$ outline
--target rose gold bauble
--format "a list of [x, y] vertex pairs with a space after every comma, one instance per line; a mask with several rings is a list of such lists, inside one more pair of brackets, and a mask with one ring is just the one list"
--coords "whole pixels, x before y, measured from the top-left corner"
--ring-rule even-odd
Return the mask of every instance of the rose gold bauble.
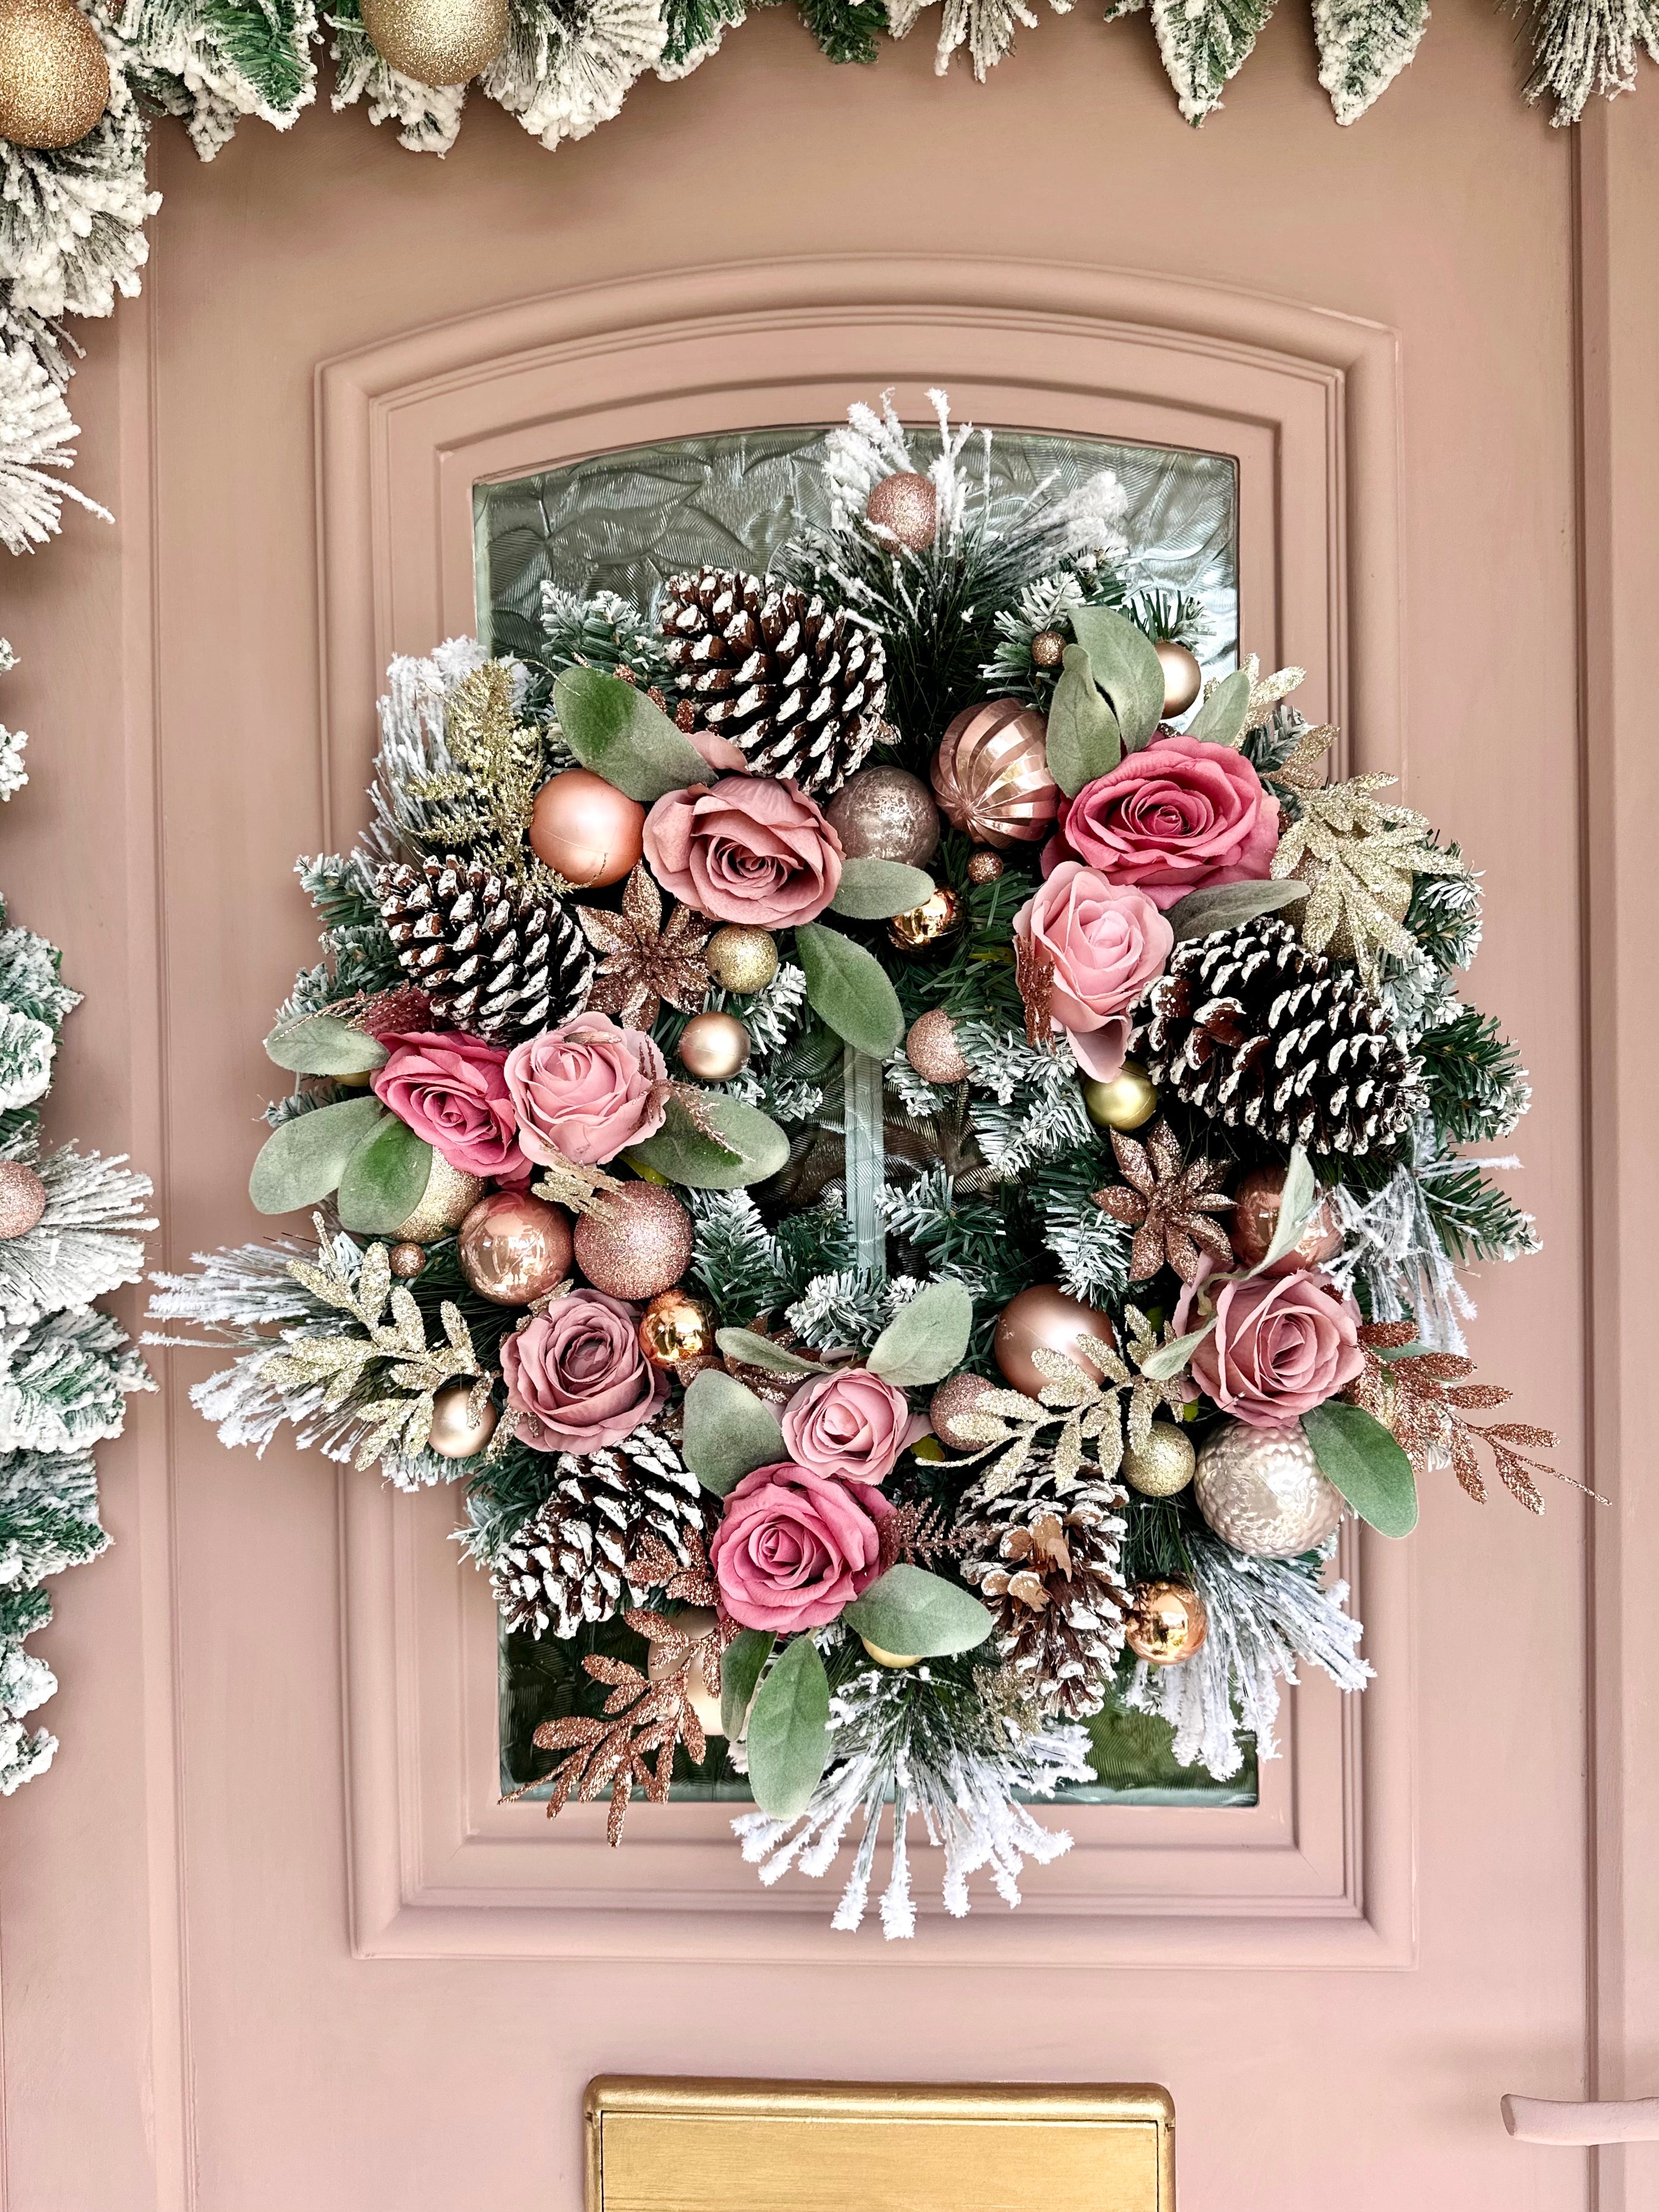
[[934, 1436], [950, 1449], [964, 1454], [984, 1449], [984, 1441], [960, 1434], [953, 1426], [954, 1422], [971, 1412], [986, 1393], [994, 1391], [998, 1385], [983, 1376], [960, 1372], [951, 1376], [937, 1387], [929, 1403], [928, 1416]]
[[1170, 1581], [1139, 1584], [1129, 1593], [1133, 1609], [1125, 1620], [1125, 1641], [1136, 1656], [1153, 1666], [1174, 1666], [1193, 1656], [1203, 1644], [1207, 1634], [1207, 1613], [1200, 1596], [1190, 1584]]
[[396, 1231], [390, 1242], [424, 1244], [434, 1241], [454, 1229], [483, 1194], [483, 1180], [455, 1168], [440, 1153], [434, 1151], [427, 1187], [419, 1203]]
[[47, 1200], [45, 1182], [34, 1170], [22, 1162], [0, 1162], [0, 1241], [8, 1241], [23, 1236], [37, 1226], [43, 1215]]
[[427, 1262], [427, 1255], [424, 1249], [420, 1243], [406, 1241], [392, 1245], [388, 1256], [388, 1263], [392, 1275], [398, 1279], [406, 1281], [416, 1279], [423, 1271]]
[[939, 804], [949, 820], [976, 842], [1002, 849], [1048, 836], [1062, 805], [1062, 793], [1048, 769], [1045, 747], [1046, 725], [1043, 715], [1012, 700], [1000, 699], [972, 706], [957, 715], [949, 725], [932, 763], [932, 782]]
[[1201, 665], [1188, 647], [1170, 639], [1158, 641], [1154, 647], [1164, 675], [1164, 715], [1167, 718], [1182, 714], [1198, 698], [1203, 682]]
[[95, 127], [107, 106], [112, 84], [104, 48], [91, 21], [70, 0], [0, 0], [0, 137], [19, 147], [37, 149], [63, 149], [78, 143]]
[[[1247, 1173], [1237, 1187], [1234, 1208], [1227, 1227], [1235, 1255], [1243, 1267], [1256, 1267], [1264, 1259], [1276, 1230], [1285, 1171], [1279, 1167], [1260, 1167]], [[1295, 1244], [1274, 1263], [1270, 1273], [1281, 1275], [1322, 1264], [1341, 1250], [1342, 1238], [1329, 1195], [1321, 1195]]]
[[622, 880], [641, 859], [645, 808], [595, 774], [580, 767], [553, 776], [537, 795], [528, 835], [536, 856], [580, 889], [599, 888]]
[[941, 831], [939, 811], [926, 785], [915, 775], [896, 767], [879, 766], [861, 769], [849, 779], [826, 809], [826, 819], [840, 837], [847, 858], [886, 860], [918, 866], [927, 862], [937, 848]]
[[[708, 1736], [723, 1736], [724, 1729], [720, 1696], [708, 1689], [700, 1662], [692, 1662], [685, 1668], [685, 1684], [689, 1702]], [[692, 1642], [699, 1641], [715, 1627], [718, 1615], [710, 1608], [684, 1607], [669, 1616], [678, 1633]], [[653, 1683], [674, 1676], [684, 1655], [681, 1648], [654, 1640], [648, 1646], [647, 1674]]]
[[499, 1409], [488, 1401], [476, 1417], [472, 1410], [473, 1383], [462, 1380], [446, 1384], [434, 1395], [429, 1448], [440, 1456], [455, 1460], [469, 1458], [483, 1449], [494, 1434], [499, 1418]]
[[905, 1055], [915, 1071], [927, 1081], [939, 1085], [954, 1085], [968, 1079], [969, 1067], [961, 1052], [949, 1013], [937, 1007], [923, 1012], [911, 1026], [905, 1041]]
[[658, 1368], [681, 1368], [689, 1361], [702, 1361], [714, 1353], [715, 1318], [710, 1305], [677, 1286], [659, 1292], [651, 1299], [639, 1331], [641, 1347], [647, 1359]]
[[710, 1011], [696, 1015], [686, 1024], [678, 1047], [678, 1057], [689, 1073], [706, 1082], [725, 1082], [741, 1072], [750, 1056], [751, 1039], [743, 1023], [732, 1014]]
[[1063, 632], [1052, 629], [1042, 629], [1035, 633], [1030, 644], [1031, 658], [1035, 666], [1044, 671], [1052, 671], [1061, 666], [1065, 649], [1067, 641]]
[[1083, 1099], [1089, 1118], [1097, 1126], [1127, 1132], [1144, 1125], [1158, 1109], [1158, 1092], [1143, 1067], [1134, 1060], [1126, 1060], [1116, 1076], [1103, 1080], [1086, 1079], [1083, 1085]]
[[383, 60], [416, 82], [440, 88], [463, 85], [488, 67], [501, 53], [508, 34], [507, 0], [362, 0], [362, 28]]
[[980, 886], [997, 880], [1004, 874], [1006, 864], [1000, 854], [992, 850], [979, 850], [971, 854], [967, 863], [967, 873], [969, 883]]
[[898, 950], [923, 951], [942, 947], [957, 934], [966, 920], [963, 902], [949, 886], [940, 885], [918, 907], [891, 917], [889, 926], [890, 939]]
[[869, 493], [866, 506], [866, 520], [890, 533], [902, 545], [914, 550], [921, 550], [934, 543], [938, 523], [938, 500], [935, 487], [927, 477], [908, 471], [898, 471], [879, 481]]
[[1033, 1286], [1018, 1294], [1002, 1311], [994, 1331], [992, 1353], [1002, 1374], [1012, 1388], [1034, 1397], [1052, 1380], [1036, 1365], [1031, 1354], [1041, 1348], [1057, 1352], [1079, 1364], [1088, 1375], [1097, 1372], [1077, 1343], [1079, 1337], [1094, 1337], [1111, 1346], [1116, 1341], [1111, 1318], [1051, 1285]]
[[729, 925], [717, 931], [708, 945], [705, 957], [713, 979], [724, 990], [747, 996], [763, 988], [778, 972], [779, 955], [775, 941], [767, 931], [740, 925]]
[[526, 1193], [500, 1191], [484, 1198], [471, 1208], [459, 1227], [457, 1255], [464, 1277], [473, 1290], [491, 1302], [505, 1305], [526, 1305], [544, 1296], [570, 1274], [574, 1239], [570, 1217], [560, 1208]]
[[1236, 1550], [1252, 1557], [1294, 1558], [1318, 1546], [1337, 1528], [1344, 1510], [1344, 1498], [1322, 1474], [1302, 1428], [1261, 1429], [1229, 1419], [1207, 1439], [1198, 1455], [1193, 1494], [1201, 1515], [1214, 1532]]
[[595, 1288], [623, 1300], [646, 1300], [677, 1284], [690, 1261], [693, 1247], [692, 1221], [686, 1209], [667, 1188], [642, 1181], [627, 1182], [606, 1197], [599, 1210], [580, 1214], [574, 1232], [574, 1255], [578, 1267]]

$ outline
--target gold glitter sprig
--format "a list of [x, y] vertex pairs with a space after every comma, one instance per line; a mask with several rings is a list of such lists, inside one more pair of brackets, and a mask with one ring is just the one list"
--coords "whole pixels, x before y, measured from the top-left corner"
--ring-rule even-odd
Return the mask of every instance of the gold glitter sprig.
[[1330, 950], [1353, 959], [1367, 983], [1376, 984], [1384, 953], [1404, 958], [1413, 951], [1414, 941], [1403, 925], [1417, 876], [1455, 877], [1469, 872], [1462, 860], [1436, 847], [1428, 818], [1412, 809], [1379, 802], [1375, 793], [1395, 783], [1392, 775], [1370, 773], [1334, 786], [1301, 789], [1301, 817], [1284, 831], [1269, 871], [1274, 879], [1300, 878], [1310, 886], [1300, 909], [1301, 939], [1311, 952]]
[[455, 769], [411, 780], [410, 795], [434, 808], [429, 842], [434, 848], [453, 846], [546, 898], [563, 896], [574, 887], [530, 853], [527, 834], [536, 798], [547, 776], [542, 735], [533, 724], [520, 722], [513, 706], [511, 675], [504, 663], [491, 660], [470, 673], [448, 697], [444, 736]]

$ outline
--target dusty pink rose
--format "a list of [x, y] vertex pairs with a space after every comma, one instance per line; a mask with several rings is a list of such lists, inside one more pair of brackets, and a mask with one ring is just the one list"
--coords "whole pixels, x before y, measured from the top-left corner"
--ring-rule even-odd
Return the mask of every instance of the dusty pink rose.
[[661, 1049], [647, 1034], [620, 1027], [604, 1013], [592, 1012], [513, 1048], [505, 1059], [505, 1083], [517, 1118], [520, 1146], [529, 1159], [548, 1165], [557, 1154], [584, 1165], [607, 1163], [623, 1149], [655, 1133], [665, 1119], [667, 1072]]
[[657, 800], [647, 817], [643, 834], [645, 854], [656, 878], [675, 898], [714, 919], [769, 929], [811, 922], [830, 904], [839, 887], [844, 854], [841, 840], [817, 805], [788, 779], [725, 775], [710, 786], [692, 786]]
[[459, 1171], [515, 1180], [525, 1168], [503, 1071], [505, 1051], [458, 1032], [393, 1034], [381, 1038], [391, 1056], [372, 1078], [372, 1089], [382, 1103]]
[[1175, 941], [1170, 926], [1146, 892], [1133, 885], [1115, 886], [1100, 872], [1074, 861], [1061, 861], [1013, 919], [1014, 937], [1053, 969], [1051, 1012], [1055, 1026], [1068, 1033], [1075, 1057], [1086, 1075], [1107, 1081], [1121, 1070], [1129, 1034], [1127, 1011], [1164, 967]]
[[669, 1393], [668, 1374], [647, 1362], [639, 1344], [639, 1310], [622, 1301], [589, 1288], [568, 1292], [501, 1341], [501, 1357], [509, 1406], [520, 1414], [518, 1437], [536, 1450], [587, 1452], [616, 1443], [636, 1430]]
[[1310, 1269], [1278, 1279], [1262, 1276], [1226, 1282], [1216, 1297], [1217, 1326], [1192, 1354], [1191, 1372], [1202, 1389], [1224, 1411], [1254, 1428], [1279, 1428], [1291, 1426], [1303, 1413], [1340, 1392], [1360, 1373], [1364, 1358], [1357, 1339], [1361, 1316], [1355, 1301], [1321, 1270]]
[[1137, 884], [1163, 909], [1200, 886], [1266, 878], [1279, 836], [1279, 802], [1265, 791], [1253, 766], [1232, 746], [1173, 734], [1125, 757], [1117, 767], [1084, 787], [1068, 803], [1044, 860], [1079, 858], [1119, 885]]
[[926, 1418], [912, 1413], [904, 1391], [862, 1368], [854, 1367], [811, 1380], [791, 1398], [781, 1420], [784, 1442], [793, 1460], [817, 1474], [866, 1485], [879, 1484], [890, 1474], [906, 1446], [927, 1431]]
[[894, 1510], [878, 1488], [823, 1477], [787, 1461], [755, 1469], [726, 1494], [720, 1523], [709, 1543], [709, 1556], [726, 1612], [745, 1626], [784, 1634], [829, 1624], [875, 1578], [879, 1568], [879, 1522]]

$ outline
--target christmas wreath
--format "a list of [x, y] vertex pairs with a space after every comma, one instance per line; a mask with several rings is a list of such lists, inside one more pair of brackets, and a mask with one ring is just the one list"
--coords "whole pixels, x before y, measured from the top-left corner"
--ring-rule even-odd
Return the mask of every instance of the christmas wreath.
[[1489, 1474], [1535, 1511], [1547, 1432], [1489, 1414], [1508, 1394], [1468, 1377], [1456, 1263], [1534, 1249], [1532, 1224], [1461, 1148], [1503, 1138], [1529, 1100], [1513, 1047], [1457, 991], [1480, 933], [1478, 878], [1380, 775], [1325, 781], [1333, 732], [1295, 710], [1296, 670], [1200, 678], [1201, 607], [1137, 588], [1110, 474], [1065, 497], [999, 495], [939, 397], [941, 452], [924, 472], [893, 413], [857, 407], [823, 448], [830, 520], [787, 545], [765, 578], [707, 569], [671, 581], [653, 610], [550, 591], [539, 661], [490, 659], [470, 640], [392, 667], [368, 830], [352, 854], [300, 863], [325, 945], [265, 1042], [295, 1080], [252, 1171], [261, 1211], [313, 1210], [319, 1242], [246, 1245], [158, 1281], [157, 1315], [203, 1325], [239, 1355], [192, 1395], [227, 1442], [264, 1446], [279, 1428], [404, 1486], [463, 1480], [468, 1551], [489, 1574], [507, 1627], [579, 1652], [585, 1689], [536, 1729], [550, 1805], [607, 1796], [614, 1843], [635, 1789], [657, 1802], [723, 1747], [756, 1802], [733, 1825], [763, 1876], [824, 1873], [857, 1828], [838, 1927], [861, 1919], [884, 1805], [896, 1805], [885, 1931], [912, 1931], [906, 1815], [941, 1846], [951, 1911], [981, 1869], [1012, 1904], [1021, 1865], [1066, 1849], [1028, 1802], [1091, 1778], [1085, 1723], [1111, 1702], [1170, 1721], [1177, 1759], [1234, 1774], [1247, 1732], [1272, 1756], [1279, 1682], [1306, 1659], [1353, 1690], [1370, 1674], [1331, 1560], [1345, 1513], [1404, 1538], [1423, 1482], [1446, 1469], [1478, 1500]]

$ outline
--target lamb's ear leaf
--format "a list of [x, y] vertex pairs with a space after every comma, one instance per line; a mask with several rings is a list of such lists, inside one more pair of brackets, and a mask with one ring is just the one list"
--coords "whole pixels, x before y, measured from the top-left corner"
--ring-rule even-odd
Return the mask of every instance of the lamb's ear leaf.
[[725, 1356], [742, 1364], [786, 1374], [820, 1375], [827, 1371], [822, 1365], [747, 1329], [728, 1326], [716, 1330], [716, 1346]]
[[426, 1192], [434, 1158], [433, 1147], [401, 1121], [389, 1116], [356, 1147], [341, 1175], [337, 1203], [342, 1225], [349, 1233], [380, 1237], [392, 1236], [415, 1211]]
[[1118, 720], [1094, 681], [1089, 653], [1079, 645], [1065, 647], [1062, 672], [1051, 699], [1047, 719], [1045, 748], [1048, 770], [1068, 799], [1076, 795], [1085, 785], [1120, 764], [1123, 749]]
[[973, 1300], [966, 1287], [957, 1281], [939, 1280], [922, 1287], [880, 1334], [866, 1359], [869, 1370], [902, 1389], [937, 1383], [959, 1366], [965, 1357], [973, 1320]]
[[643, 692], [624, 680], [592, 667], [575, 666], [561, 672], [553, 687], [553, 706], [561, 732], [577, 761], [636, 801], [647, 805], [672, 791], [709, 781], [713, 772], [666, 714]]
[[788, 1644], [760, 1684], [750, 1710], [747, 1735], [748, 1776], [757, 1808], [775, 1819], [793, 1819], [805, 1809], [824, 1771], [829, 1753], [830, 1687], [822, 1660], [810, 1634], [799, 1634]]
[[779, 1171], [788, 1159], [789, 1140], [781, 1128], [757, 1109], [726, 1094], [704, 1093], [700, 1099], [701, 1109], [717, 1133], [716, 1141], [697, 1127], [678, 1099], [670, 1099], [663, 1127], [651, 1138], [629, 1148], [629, 1161], [648, 1167], [668, 1182], [694, 1189], [732, 1189], [763, 1182]]
[[721, 1717], [724, 1732], [729, 1741], [738, 1741], [744, 1736], [750, 1706], [763, 1671], [775, 1644], [772, 1632], [747, 1629], [741, 1631], [727, 1648], [721, 1666]]
[[1151, 640], [1125, 616], [1103, 607], [1078, 608], [1070, 617], [1076, 642], [1088, 653], [1093, 681], [1106, 694], [1115, 714], [1126, 751], [1144, 747], [1157, 730], [1164, 708], [1165, 682], [1163, 667]]
[[1293, 1146], [1286, 1166], [1273, 1236], [1261, 1264], [1252, 1273], [1261, 1273], [1281, 1259], [1298, 1241], [1319, 1200], [1320, 1188], [1304, 1148], [1299, 1145]]
[[993, 1632], [993, 1617], [981, 1601], [960, 1584], [905, 1563], [890, 1567], [843, 1610], [842, 1620], [871, 1644], [888, 1653], [922, 1658], [941, 1656], [976, 1648]]
[[1206, 887], [1187, 894], [1169, 910], [1166, 917], [1178, 942], [1239, 927], [1251, 921], [1306, 896], [1308, 885], [1297, 878], [1245, 881]]
[[684, 1401], [683, 1455], [686, 1465], [705, 1488], [721, 1497], [752, 1469], [787, 1460], [781, 1427], [772, 1409], [735, 1378], [714, 1367], [697, 1373], [688, 1388]]
[[1216, 685], [1184, 732], [1188, 737], [1237, 747], [1244, 735], [1251, 689], [1248, 670], [1237, 670]]
[[805, 978], [808, 1004], [830, 1030], [858, 1050], [884, 1061], [896, 1048], [905, 1030], [902, 1013], [895, 988], [875, 957], [842, 933], [814, 922], [796, 927], [795, 937], [798, 957]]
[[896, 915], [910, 911], [931, 896], [936, 888], [933, 878], [921, 870], [898, 861], [872, 857], [847, 859], [830, 910], [851, 919], [866, 921], [887, 919]]
[[382, 1119], [389, 1118], [378, 1098], [371, 1095], [309, 1110], [280, 1124], [266, 1140], [254, 1163], [249, 1182], [250, 1199], [261, 1213], [277, 1214], [315, 1205], [336, 1190], [352, 1153]]
[[1322, 1472], [1359, 1516], [1388, 1537], [1400, 1538], [1410, 1534], [1419, 1519], [1415, 1476], [1408, 1456], [1390, 1431], [1364, 1408], [1334, 1400], [1312, 1407], [1302, 1416], [1301, 1425]]
[[371, 1073], [385, 1064], [389, 1056], [386, 1048], [372, 1036], [335, 1015], [317, 1013], [280, 1023], [264, 1040], [265, 1051], [275, 1064], [290, 1072], [317, 1076], [340, 1076]]

